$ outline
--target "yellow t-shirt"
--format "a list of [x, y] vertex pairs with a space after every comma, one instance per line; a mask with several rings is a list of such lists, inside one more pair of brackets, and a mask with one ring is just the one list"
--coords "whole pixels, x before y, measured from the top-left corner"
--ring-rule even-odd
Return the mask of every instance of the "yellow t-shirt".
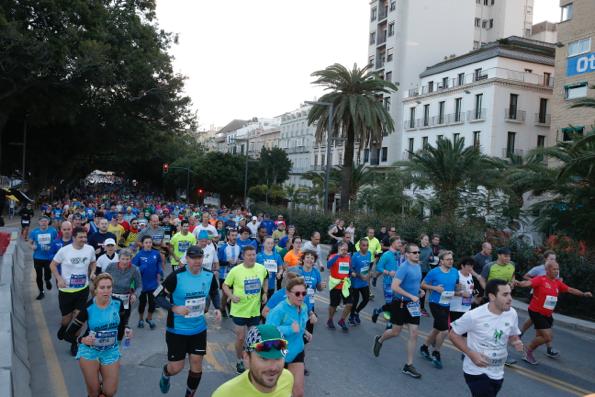
[[231, 303], [231, 309], [230, 314], [235, 317], [248, 318], [260, 316], [260, 310], [261, 294], [264, 281], [268, 273], [266, 269], [263, 265], [256, 263], [250, 268], [245, 267], [243, 263], [232, 268], [225, 279], [225, 284], [232, 289], [234, 295], [238, 296], [241, 300], [237, 303]]
[[123, 234], [125, 233], [125, 229], [119, 224], [118, 223], [115, 227], [111, 222], [108, 226], [108, 232], [113, 233], [116, 237], [116, 243], [119, 247]]
[[272, 393], [263, 393], [257, 390], [251, 383], [248, 376], [249, 370], [244, 371], [242, 374], [228, 381], [215, 390], [211, 397], [290, 397], [294, 381], [293, 376], [287, 369], [284, 369], [278, 380], [276, 388]]

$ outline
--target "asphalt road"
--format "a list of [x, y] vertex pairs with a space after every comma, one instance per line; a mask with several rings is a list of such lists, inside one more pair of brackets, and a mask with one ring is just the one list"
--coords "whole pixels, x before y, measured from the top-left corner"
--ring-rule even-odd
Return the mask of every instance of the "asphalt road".
[[[460, 355], [448, 341], [442, 351], [444, 369], [438, 370], [417, 354], [414, 365], [423, 375], [420, 381], [400, 373], [405, 357], [405, 335], [386, 342], [378, 359], [372, 355], [373, 337], [384, 329], [383, 320], [374, 325], [369, 318], [374, 301], [365, 310], [361, 325], [350, 329], [347, 334], [339, 330], [332, 331], [325, 328], [328, 293], [319, 294], [316, 308], [321, 320], [314, 330], [314, 341], [306, 348], [306, 363], [311, 375], [306, 378], [306, 396], [370, 397], [407, 396], [469, 396], [462, 374]], [[529, 395], [560, 397], [584, 395], [595, 390], [595, 335], [556, 328], [554, 345], [562, 353], [558, 360], [548, 359], [541, 350], [535, 355], [541, 365], [532, 366], [522, 361], [517, 353], [511, 353], [520, 363], [506, 369], [504, 384], [500, 395], [508, 397], [525, 397]], [[56, 289], [47, 292], [45, 300], [37, 301], [32, 260], [28, 259], [32, 275], [26, 287], [30, 297], [27, 326], [31, 363], [33, 395], [69, 397], [86, 395], [84, 383], [76, 360], [69, 355], [69, 344], [57, 340], [56, 335], [60, 318]], [[158, 386], [161, 369], [166, 360], [166, 349], [164, 333], [165, 312], [160, 309], [156, 315], [157, 329], [134, 329], [135, 334], [131, 347], [123, 352], [119, 396], [161, 396]], [[228, 318], [217, 324], [209, 316], [208, 353], [204, 362], [203, 376], [197, 395], [208, 396], [221, 384], [234, 376], [235, 359], [232, 322]], [[173, 378], [169, 395], [183, 396], [185, 391], [186, 371]], [[422, 319], [421, 329], [423, 335], [431, 329], [432, 318]], [[135, 327], [139, 314], [133, 313], [129, 323]], [[376, 302], [380, 303], [382, 295], [378, 289]], [[519, 313], [522, 322], [527, 315]]]

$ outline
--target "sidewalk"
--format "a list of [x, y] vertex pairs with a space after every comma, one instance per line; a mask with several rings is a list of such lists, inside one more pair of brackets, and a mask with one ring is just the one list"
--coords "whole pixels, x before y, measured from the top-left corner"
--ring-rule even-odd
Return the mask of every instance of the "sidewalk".
[[[557, 313], [554, 313], [554, 327], [559, 326], [567, 329], [576, 330], [592, 334], [595, 334], [595, 322], [575, 318]], [[526, 314], [528, 314], [528, 304], [519, 300], [513, 299], [512, 305], [517, 311], [521, 311]]]

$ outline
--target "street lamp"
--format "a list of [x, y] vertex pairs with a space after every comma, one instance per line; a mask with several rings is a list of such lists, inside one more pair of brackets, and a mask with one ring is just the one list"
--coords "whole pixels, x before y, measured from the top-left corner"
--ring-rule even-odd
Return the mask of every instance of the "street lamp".
[[248, 205], [248, 198], [247, 194], [248, 186], [248, 179], [249, 151], [250, 135], [250, 131], [246, 131], [246, 137], [238, 139], [238, 138], [234, 136], [230, 138], [229, 142], [235, 145], [235, 141], [246, 141], [246, 153], [244, 179], [244, 204], [247, 209]]
[[327, 137], [327, 148], [326, 159], [327, 161], [325, 170], [324, 187], [324, 196], [323, 207], [325, 211], [327, 210], [329, 193], [329, 181], [332, 162], [331, 155], [332, 157], [331, 146], [332, 139], [333, 121], [333, 105], [331, 102], [317, 101], [307, 101], [304, 103], [311, 105], [315, 105], [328, 106], [329, 108], [328, 114]]

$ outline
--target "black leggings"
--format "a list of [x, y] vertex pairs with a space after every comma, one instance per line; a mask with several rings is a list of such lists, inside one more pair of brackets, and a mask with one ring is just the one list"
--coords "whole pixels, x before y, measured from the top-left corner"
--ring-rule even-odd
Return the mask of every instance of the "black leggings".
[[[370, 291], [369, 286], [358, 288], [351, 288], [351, 293], [353, 296], [353, 308], [354, 308], [353, 312], [357, 314], [366, 307], [369, 301], [370, 295]], [[358, 306], [359, 298], [360, 293], [362, 297], [362, 301]]]
[[51, 271], [50, 266], [51, 260], [34, 259], [34, 267], [36, 274], [36, 283], [38, 288], [41, 293], [44, 289], [43, 283], [44, 279], [46, 282], [51, 280]]
[[138, 311], [141, 317], [141, 319], [144, 314], [146, 305], [148, 299], [148, 312], [150, 313], [154, 313], [155, 311], [156, 305], [155, 298], [153, 294], [154, 290], [149, 290], [151, 291], [145, 291], [141, 292], [139, 299], [139, 304]]

